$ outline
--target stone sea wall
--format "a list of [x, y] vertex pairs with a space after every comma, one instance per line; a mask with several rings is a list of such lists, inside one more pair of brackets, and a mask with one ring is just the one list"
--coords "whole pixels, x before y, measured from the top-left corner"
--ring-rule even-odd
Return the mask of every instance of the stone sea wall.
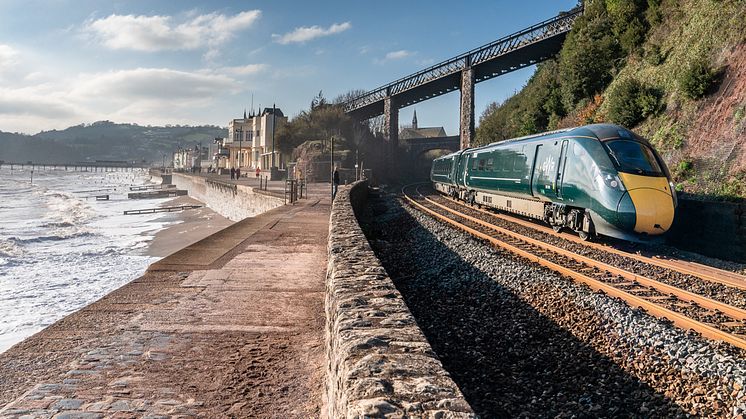
[[202, 202], [221, 215], [233, 221], [237, 221], [257, 215], [285, 204], [283, 198], [263, 193], [257, 192], [251, 187], [243, 185], [236, 185], [214, 181], [197, 176], [175, 173], [172, 177], [172, 183], [179, 189], [188, 190], [188, 195]]
[[399, 292], [373, 252], [357, 221], [354, 210], [365, 205], [368, 190], [366, 182], [359, 182], [350, 187], [341, 187], [332, 207], [328, 248], [329, 252], [326, 291], [326, 351], [327, 373], [325, 388], [325, 403], [328, 416], [332, 418], [365, 417], [436, 417], [451, 418], [474, 417], [473, 411], [435, 354], [418, 326]]

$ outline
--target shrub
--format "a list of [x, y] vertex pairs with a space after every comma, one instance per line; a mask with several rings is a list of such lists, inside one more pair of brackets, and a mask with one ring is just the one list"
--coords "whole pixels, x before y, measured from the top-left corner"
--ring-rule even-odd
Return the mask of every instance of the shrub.
[[737, 125], [743, 120], [746, 113], [746, 106], [742, 105], [736, 108], [734, 112], [734, 124]]
[[637, 101], [640, 107], [641, 116], [644, 118], [657, 115], [663, 108], [662, 96], [663, 96], [662, 92], [659, 90], [651, 88], [645, 88], [641, 87]]
[[647, 88], [635, 79], [630, 78], [619, 82], [608, 95], [608, 118], [611, 122], [630, 128], [636, 125], [646, 117], [657, 114], [661, 109], [660, 93], [653, 89]]
[[656, 66], [662, 64], [664, 61], [664, 57], [661, 53], [660, 46], [656, 44], [651, 44], [645, 51], [644, 58], [646, 62], [652, 65]]
[[711, 67], [708, 62], [703, 59], [692, 61], [684, 70], [679, 79], [679, 86], [682, 93], [687, 97], [691, 99], [697, 99], [703, 97], [713, 86], [718, 76], [718, 72]]
[[682, 182], [692, 177], [694, 173], [694, 169], [693, 162], [685, 159], [680, 161], [674, 169], [673, 176], [674, 180], [678, 182]]
[[598, 1], [586, 4], [585, 14], [575, 22], [572, 30], [565, 41], [559, 59], [559, 79], [563, 105], [566, 111], [572, 111], [578, 102], [604, 90], [612, 80], [615, 70], [614, 66], [623, 55], [622, 51], [616, 38], [608, 15], [602, 2]]

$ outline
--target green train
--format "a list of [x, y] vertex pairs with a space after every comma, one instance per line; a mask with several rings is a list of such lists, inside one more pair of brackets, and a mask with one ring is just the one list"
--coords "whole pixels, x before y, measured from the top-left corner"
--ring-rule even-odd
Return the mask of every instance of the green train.
[[620, 126], [608, 124], [596, 124], [508, 140], [481, 147], [462, 150], [434, 160], [431, 169], [431, 179], [437, 191], [472, 204], [476, 204], [541, 220], [549, 224], [557, 231], [567, 228], [577, 232], [584, 241], [598, 234], [632, 241], [644, 241], [665, 233], [673, 223], [677, 200], [670, 174], [664, 162], [647, 140]]

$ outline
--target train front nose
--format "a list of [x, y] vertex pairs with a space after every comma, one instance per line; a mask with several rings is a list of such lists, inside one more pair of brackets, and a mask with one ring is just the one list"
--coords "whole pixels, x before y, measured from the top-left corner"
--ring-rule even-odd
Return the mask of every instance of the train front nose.
[[671, 191], [666, 177], [656, 177], [632, 175], [624, 173], [620, 175], [635, 209], [635, 222], [634, 231], [638, 233], [645, 233], [651, 235], [663, 234], [671, 227], [674, 217], [674, 203]]

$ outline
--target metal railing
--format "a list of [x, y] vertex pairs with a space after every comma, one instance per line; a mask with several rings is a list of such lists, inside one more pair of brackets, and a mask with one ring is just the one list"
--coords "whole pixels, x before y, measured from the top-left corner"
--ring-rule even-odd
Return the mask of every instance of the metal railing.
[[372, 90], [352, 99], [344, 104], [345, 112], [353, 112], [389, 97], [418, 87], [438, 79], [446, 77], [470, 67], [487, 62], [501, 56], [529, 45], [570, 31], [574, 22], [583, 12], [582, 7], [576, 7], [570, 11], [559, 15], [507, 36], [449, 59], [385, 85]]

